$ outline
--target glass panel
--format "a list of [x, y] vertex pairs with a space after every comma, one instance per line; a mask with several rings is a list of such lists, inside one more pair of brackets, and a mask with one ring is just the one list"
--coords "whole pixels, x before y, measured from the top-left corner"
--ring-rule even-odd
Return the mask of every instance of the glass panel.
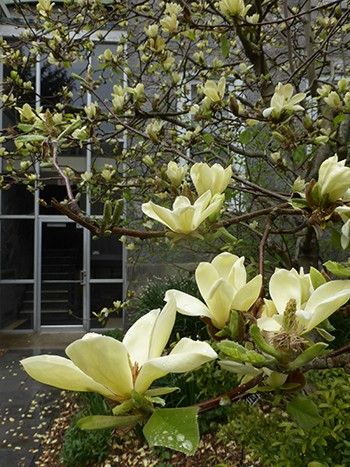
[[43, 224], [42, 231], [42, 281], [80, 281], [80, 273], [83, 263], [83, 229], [75, 223], [61, 222], [51, 222]]
[[42, 282], [41, 299], [41, 325], [53, 325], [57, 326], [72, 325], [82, 325], [83, 321], [83, 286], [78, 282]]
[[1, 264], [0, 279], [33, 279], [34, 240], [34, 221], [25, 219], [7, 219], [1, 221]]
[[23, 185], [14, 185], [8, 190], [3, 190], [1, 194], [1, 214], [34, 214], [34, 198], [33, 194], [28, 191]]
[[114, 328], [122, 328], [122, 312], [118, 315], [115, 313], [111, 314], [105, 323], [100, 323], [92, 313], [99, 313], [104, 307], [108, 308], [112, 306], [112, 302], [118, 300], [122, 300], [123, 296], [123, 285], [116, 283], [105, 283], [101, 284], [90, 284], [90, 314], [91, 322], [90, 324], [91, 328], [99, 328], [103, 327]]
[[41, 325], [82, 325], [83, 309], [83, 287], [80, 283], [81, 273], [83, 261], [83, 229], [73, 223], [61, 222], [49, 222], [42, 225], [42, 266], [41, 303]]
[[[60, 214], [55, 208], [51, 206], [52, 199], [56, 199], [58, 201], [64, 201], [67, 197], [67, 191], [65, 186], [61, 184], [47, 184], [41, 189], [39, 194], [40, 202], [39, 213], [43, 215], [58, 215]], [[86, 207], [86, 196], [83, 194], [79, 200], [78, 204], [83, 211]], [[73, 195], [75, 195], [77, 190], [74, 184], [72, 187]], [[54, 174], [51, 175], [55, 176]]]
[[59, 103], [67, 103], [72, 106], [72, 110], [82, 108], [86, 102], [85, 90], [81, 90], [79, 82], [70, 75], [73, 73], [83, 76], [88, 66], [88, 61], [75, 61], [69, 69], [50, 64], [48, 62], [46, 56], [41, 63], [41, 105], [46, 109], [52, 109]]
[[100, 238], [96, 240], [91, 239], [91, 278], [95, 279], [99, 279], [122, 278], [123, 274], [122, 263], [123, 258], [122, 253], [122, 244], [114, 237], [107, 238]]
[[23, 329], [24, 330], [33, 328], [33, 284], [0, 284], [0, 329], [5, 330]]

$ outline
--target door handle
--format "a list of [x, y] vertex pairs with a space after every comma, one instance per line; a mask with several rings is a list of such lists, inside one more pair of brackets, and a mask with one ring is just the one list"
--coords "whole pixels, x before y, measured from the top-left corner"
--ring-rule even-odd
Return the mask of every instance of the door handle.
[[85, 285], [86, 283], [86, 271], [84, 270], [80, 270], [79, 281], [80, 279], [80, 285]]

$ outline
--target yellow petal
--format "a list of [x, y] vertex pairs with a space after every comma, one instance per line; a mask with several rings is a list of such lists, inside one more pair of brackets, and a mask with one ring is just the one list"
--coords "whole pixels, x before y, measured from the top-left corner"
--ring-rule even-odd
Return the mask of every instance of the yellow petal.
[[271, 298], [276, 306], [278, 313], [283, 314], [285, 310], [287, 304], [290, 299], [296, 299], [296, 305], [298, 310], [301, 305], [302, 292], [300, 280], [299, 276], [295, 272], [282, 269], [277, 269], [271, 277], [270, 282], [269, 289]]
[[89, 376], [116, 394], [122, 397], [128, 396], [133, 388], [132, 377], [128, 353], [126, 348], [122, 343], [111, 337], [98, 335], [99, 334], [89, 333], [82, 338], [74, 342], [67, 347], [66, 353], [76, 366]]
[[250, 281], [244, 286], [238, 290], [233, 300], [232, 304], [232, 308], [241, 311], [248, 311], [249, 309], [255, 302], [259, 296], [262, 284], [262, 275], [258, 275]]
[[34, 379], [42, 383], [65, 390], [88, 392], [97, 392], [108, 398], [117, 399], [116, 395], [105, 387], [92, 379], [78, 368], [68, 359], [63, 357], [51, 355], [41, 355], [26, 358], [21, 360], [24, 370]]
[[150, 201], [147, 203], [142, 204], [142, 212], [151, 218], [161, 223], [166, 226], [171, 230], [176, 231], [176, 222], [173, 213], [168, 209], [160, 206]]
[[311, 314], [311, 318], [306, 326], [306, 332], [311, 330], [326, 319], [347, 302], [350, 298], [350, 280], [335, 280], [324, 284], [317, 288], [310, 298], [305, 307], [305, 312]]
[[162, 310], [158, 309], [149, 312], [134, 323], [124, 336], [123, 343], [127, 349], [133, 363], [137, 362], [139, 366], [143, 365], [148, 359], [160, 356], [164, 348], [168, 341], [175, 322], [176, 312], [176, 305], [175, 300], [172, 296]]
[[148, 389], [155, 379], [157, 379], [169, 373], [181, 373], [191, 371], [197, 368], [203, 364], [217, 358], [216, 352], [205, 342], [197, 341], [187, 338], [182, 338], [175, 346], [169, 355], [153, 359], [149, 361], [142, 367], [135, 384], [135, 390], [141, 393]]
[[190, 295], [180, 291], [171, 289], [167, 291], [165, 297], [165, 301], [168, 301], [174, 298], [176, 305], [177, 311], [182, 314], [190, 316], [205, 316], [211, 318], [211, 314], [207, 306], [198, 299]]

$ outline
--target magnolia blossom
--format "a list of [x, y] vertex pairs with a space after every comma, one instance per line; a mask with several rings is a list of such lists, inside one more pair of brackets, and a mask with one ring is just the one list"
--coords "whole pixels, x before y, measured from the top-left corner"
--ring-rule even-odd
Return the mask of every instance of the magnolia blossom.
[[219, 102], [223, 99], [225, 92], [226, 85], [226, 81], [224, 77], [221, 77], [217, 84], [215, 81], [211, 80], [206, 81], [206, 82], [203, 88], [203, 92], [206, 97], [212, 102]]
[[246, 270], [244, 266], [244, 257], [239, 257], [228, 252], [224, 252], [215, 257], [211, 263], [207, 262], [203, 262], [198, 265], [195, 274], [197, 285], [205, 303], [194, 297], [183, 292], [175, 290], [170, 290], [166, 292], [165, 301], [171, 301], [174, 297], [178, 312], [186, 315], [195, 316], [204, 316], [210, 318], [214, 326], [219, 329], [223, 328], [229, 319], [231, 310], [248, 311], [258, 298], [263, 280], [260, 274], [247, 283], [247, 277]]
[[343, 249], [345, 249], [349, 246], [350, 242], [350, 206], [340, 206], [335, 209], [335, 213], [336, 211], [340, 216], [344, 224], [341, 230], [341, 245]]
[[182, 182], [186, 174], [187, 170], [187, 165], [185, 165], [181, 166], [174, 162], [175, 161], [170, 161], [167, 166], [167, 169], [166, 174], [171, 183], [176, 187], [178, 187]]
[[104, 336], [94, 333], [90, 333], [66, 347], [66, 353], [69, 359], [60, 356], [44, 355], [25, 358], [21, 362], [26, 372], [33, 378], [40, 382], [66, 390], [92, 392], [96, 392], [112, 400], [121, 401], [129, 398], [133, 389], [142, 394], [149, 389], [153, 381], [164, 376], [170, 372], [177, 373], [191, 371], [203, 364], [217, 358], [217, 354], [206, 342], [194, 341], [188, 338], [183, 338], [174, 346], [169, 355], [161, 356], [170, 336], [175, 321], [176, 311], [175, 301], [169, 301], [162, 310], [158, 309], [151, 311], [139, 319], [127, 332], [122, 342], [110, 337]]
[[350, 280], [337, 280], [328, 282], [321, 285], [314, 291], [309, 274], [304, 274], [302, 268], [299, 274], [295, 269], [289, 270], [281, 269], [277, 269], [271, 277], [269, 285], [269, 289], [271, 300], [266, 300], [262, 316], [257, 320], [257, 324], [261, 330], [277, 333], [283, 331], [288, 332], [287, 324], [285, 319], [286, 313], [289, 310], [295, 323], [293, 331], [300, 335], [310, 331], [321, 323], [348, 301], [350, 297]]
[[319, 169], [318, 180], [317, 184], [320, 190], [320, 196], [323, 197], [327, 196], [330, 202], [336, 201], [340, 199], [346, 199], [350, 198], [350, 167], [345, 166], [346, 160], [338, 161], [338, 156], [334, 155], [323, 162]]
[[223, 14], [227, 16], [238, 17], [244, 17], [247, 13], [251, 6], [250, 4], [246, 6], [243, 0], [220, 0], [217, 5], [218, 8]]
[[193, 206], [188, 198], [184, 196], [180, 196], [175, 199], [172, 210], [158, 205], [150, 201], [142, 205], [142, 210], [144, 214], [168, 227], [171, 230], [176, 233], [183, 234], [189, 234], [195, 231], [199, 226], [203, 222], [211, 215], [218, 212], [222, 205], [224, 200], [224, 195], [216, 195], [212, 198], [210, 191], [207, 191], [195, 201]]
[[221, 194], [227, 187], [230, 182], [232, 175], [232, 169], [230, 165], [225, 169], [219, 164], [215, 164], [211, 167], [205, 163], [195, 163], [191, 168], [190, 174], [194, 185], [198, 194], [201, 195], [210, 189], [212, 196], [216, 194]]
[[284, 111], [288, 111], [293, 112], [297, 111], [304, 110], [302, 106], [297, 104], [305, 98], [306, 94], [304, 93], [298, 93], [293, 96], [294, 88], [290, 83], [286, 84], [278, 83], [275, 89], [275, 92], [271, 99], [270, 107], [263, 111], [263, 116], [266, 118], [270, 117], [273, 119], [278, 119]]

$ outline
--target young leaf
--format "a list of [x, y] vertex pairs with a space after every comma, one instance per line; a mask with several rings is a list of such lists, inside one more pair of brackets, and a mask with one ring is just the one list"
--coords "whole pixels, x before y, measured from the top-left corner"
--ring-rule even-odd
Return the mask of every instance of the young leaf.
[[78, 420], [77, 425], [80, 429], [85, 430], [91, 430], [120, 427], [132, 426], [142, 419], [142, 416], [138, 415], [121, 416], [95, 415], [91, 415]]
[[162, 446], [182, 452], [188, 455], [194, 454], [197, 448], [199, 441], [199, 431], [197, 419], [197, 415], [198, 411], [197, 407], [182, 407], [184, 408], [156, 409], [144, 427], [143, 432], [148, 442], [152, 446]]
[[221, 37], [221, 42], [220, 47], [221, 45], [221, 51], [224, 58], [226, 58], [229, 56], [230, 44], [226, 34], [223, 34]]
[[289, 370], [295, 370], [303, 366], [307, 363], [311, 361], [315, 358], [319, 356], [328, 346], [328, 344], [321, 342], [317, 343], [316, 343], [308, 348], [303, 352], [293, 361], [288, 365]]
[[325, 277], [322, 274], [322, 273], [315, 268], [311, 266], [310, 271], [310, 277], [312, 284], [313, 288], [316, 289], [321, 285], [325, 283], [326, 281]]
[[175, 391], [179, 390], [179, 388], [177, 387], [161, 387], [157, 388], [152, 388], [147, 390], [144, 394], [146, 396], [154, 397], [164, 395], [169, 394]]
[[317, 407], [314, 402], [306, 397], [298, 395], [287, 404], [287, 412], [300, 427], [306, 430], [308, 430], [321, 423], [322, 422], [322, 418], [319, 414]]
[[263, 366], [267, 364], [271, 363], [271, 359], [268, 358], [252, 350], [247, 349], [241, 345], [235, 342], [227, 340], [223, 340], [217, 344], [220, 351], [233, 360], [240, 363], [250, 363], [255, 366]]
[[330, 260], [323, 264], [331, 273], [338, 277], [350, 277], [350, 262], [344, 263], [340, 263], [333, 261]]

